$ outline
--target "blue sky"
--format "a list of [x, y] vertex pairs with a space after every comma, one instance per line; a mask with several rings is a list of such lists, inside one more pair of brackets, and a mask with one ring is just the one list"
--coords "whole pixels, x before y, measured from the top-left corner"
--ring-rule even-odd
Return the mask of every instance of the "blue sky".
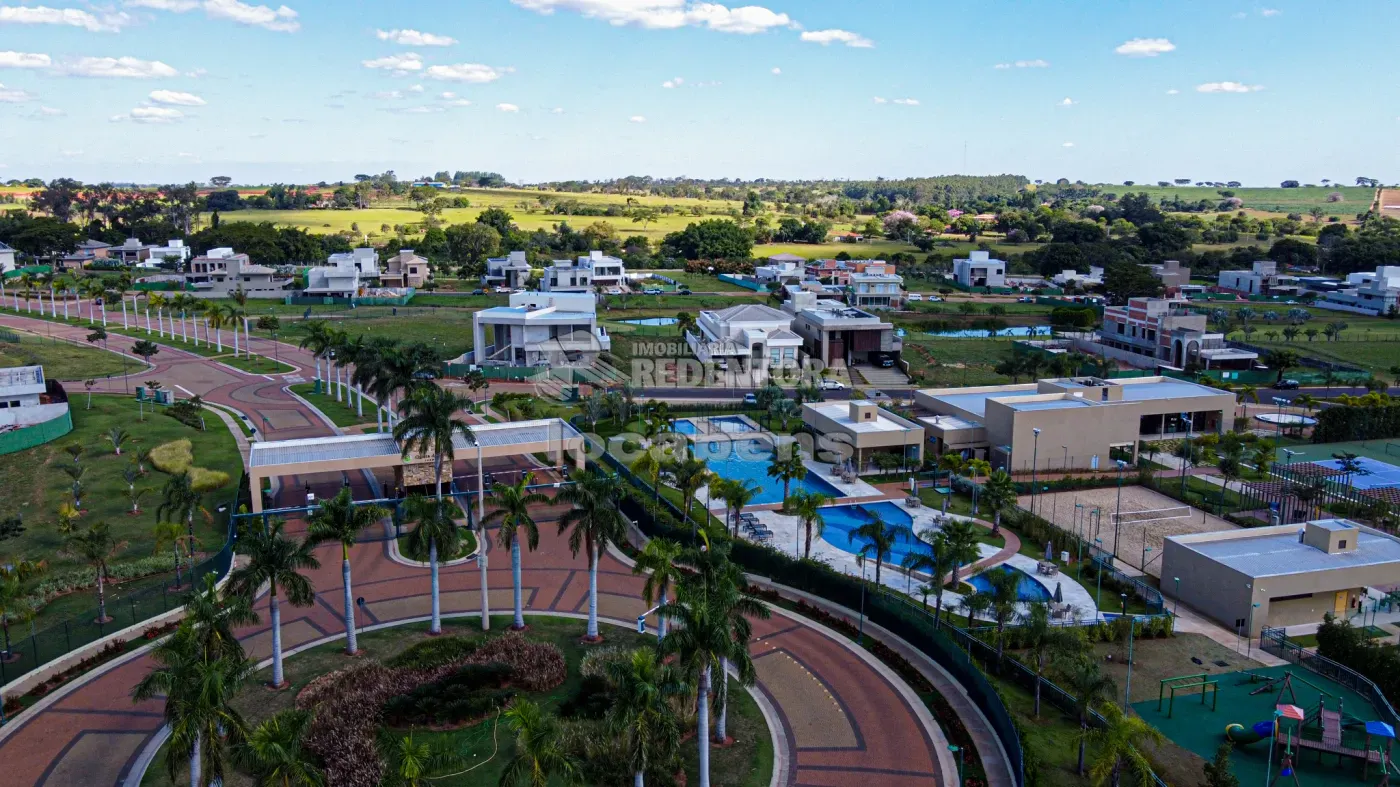
[[0, 179], [31, 176], [150, 182], [230, 176], [239, 182], [338, 180], [390, 167], [406, 177], [445, 168], [497, 170], [512, 180], [592, 179], [628, 175], [805, 178], [1007, 173], [1111, 182], [1188, 178], [1271, 185], [1285, 178], [1350, 181], [1359, 175], [1400, 181], [1400, 91], [1389, 53], [1400, 7], [1390, 0], [1250, 3], [1033, 0], [956, 3], [931, 0], [758, 0], [751, 6], [676, 0], [287, 0], [291, 7], [248, 0], [0, 0]]

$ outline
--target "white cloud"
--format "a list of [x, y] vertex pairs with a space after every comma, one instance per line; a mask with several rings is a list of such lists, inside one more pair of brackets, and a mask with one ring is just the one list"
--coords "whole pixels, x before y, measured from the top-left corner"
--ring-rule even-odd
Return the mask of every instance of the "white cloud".
[[3, 84], [0, 84], [0, 103], [21, 103], [33, 100], [36, 96], [21, 89], [13, 89], [5, 88]]
[[185, 73], [185, 76], [189, 78], [200, 78], [207, 75], [207, 70], [203, 68], [197, 68]]
[[113, 116], [110, 121], [115, 122], [129, 121], [146, 124], [168, 124], [184, 119], [185, 115], [178, 109], [159, 107], [140, 106], [132, 109], [129, 113]]
[[884, 104], [889, 103], [887, 99], [876, 95], [873, 99], [873, 103], [878, 104]]
[[647, 120], [645, 116], [637, 115], [629, 117], [629, 122], [638, 124], [645, 123]]
[[1173, 88], [1166, 91], [1167, 95], [1177, 95], [1181, 92], [1177, 89]]
[[1050, 66], [1049, 62], [1042, 59], [1036, 59], [1032, 60], [1020, 60], [1011, 62], [995, 64], [994, 68], [1002, 70], [1014, 68], [1047, 68]]
[[562, 107], [556, 107], [550, 112], [557, 115], [565, 113], [565, 109]]
[[201, 97], [190, 93], [166, 90], [154, 90], [149, 95], [150, 101], [156, 104], [178, 106], [204, 106], [207, 102]]
[[1062, 147], [1067, 148], [1071, 148], [1075, 147], [1075, 143], [1071, 142], [1064, 142], [1063, 144], [1062, 142]]
[[117, 12], [103, 13], [100, 17], [87, 11], [71, 8], [57, 9], [44, 6], [0, 6], [0, 24], [55, 25], [77, 27], [93, 32], [116, 32], [131, 21], [128, 14]]
[[684, 84], [684, 79], [680, 77], [676, 77], [676, 78], [663, 82], [661, 86], [666, 89], [670, 89], [678, 87]]
[[435, 65], [428, 68], [425, 73], [429, 78], [448, 81], [457, 81], [471, 83], [489, 83], [497, 80], [507, 73], [514, 72], [513, 68], [498, 68], [480, 64], [465, 63], [452, 65]]
[[514, 5], [546, 15], [559, 10], [570, 11], [618, 26], [634, 25], [650, 29], [676, 29], [684, 27], [702, 27], [721, 32], [740, 34], [754, 34], [781, 27], [794, 27], [795, 23], [787, 14], [776, 12], [761, 6], [728, 7], [715, 2], [690, 2], [686, 0], [510, 0]]
[[274, 10], [267, 6], [256, 6], [244, 4], [238, 0], [205, 0], [203, 7], [207, 15], [213, 18], [225, 19], [241, 24], [260, 27], [274, 32], [295, 32], [300, 29], [297, 12], [284, 5]]
[[458, 42], [451, 37], [423, 32], [410, 29], [395, 29], [393, 30], [376, 30], [376, 37], [382, 41], [387, 41], [406, 46], [430, 46], [441, 47], [454, 45]]
[[1153, 57], [1174, 51], [1177, 47], [1166, 38], [1138, 38], [1127, 41], [1114, 49], [1117, 54], [1135, 57]]
[[498, 103], [495, 108], [499, 111], [509, 113], [518, 113], [520, 110], [519, 106], [508, 103]]
[[800, 37], [802, 41], [820, 44], [824, 46], [834, 43], [838, 43], [853, 48], [871, 48], [875, 46], [873, 41], [859, 34], [841, 29], [827, 29], [815, 31], [804, 31]]
[[395, 90], [389, 91], [381, 91], [370, 94], [371, 98], [379, 100], [398, 100], [404, 98], [404, 95], [401, 91]]
[[911, 106], [919, 106], [921, 101], [911, 98], [904, 98], [902, 99], [894, 99], [893, 103], [898, 105]]
[[59, 73], [74, 76], [100, 78], [165, 78], [177, 76], [179, 71], [160, 61], [148, 61], [130, 57], [83, 57], [72, 61], [60, 64], [57, 68]]
[[439, 97], [444, 100], [451, 100], [457, 97], [456, 93], [448, 91], [446, 91], [439, 94]]
[[1074, 106], [1079, 103], [1068, 97], [1065, 97], [1062, 101], [1058, 103], [1058, 106], [1066, 108]]
[[1261, 10], [1261, 15], [1265, 17], [1273, 17], [1281, 14], [1282, 10], [1270, 8], [1266, 8]]
[[416, 93], [423, 93], [425, 90], [424, 86], [420, 84], [416, 84], [409, 87], [407, 92]]
[[64, 111], [60, 109], [46, 106], [41, 106], [38, 111], [38, 114], [42, 116], [54, 117], [66, 115]]
[[136, 7], [182, 13], [198, 8], [201, 4], [198, 0], [127, 0], [124, 4], [128, 7]]
[[448, 102], [447, 105], [453, 107], [464, 107], [471, 106], [473, 102], [467, 99], [455, 99]]
[[33, 68], [37, 69], [48, 68], [53, 64], [49, 55], [45, 54], [17, 52], [13, 51], [0, 51], [0, 68]]
[[421, 71], [424, 67], [422, 60], [416, 53], [406, 53], [386, 56], [362, 61], [362, 66], [366, 68], [389, 70], [399, 74]]
[[775, 67], [770, 71], [774, 75], [780, 75], [783, 73], [781, 68]]
[[418, 114], [440, 113], [446, 111], [445, 107], [437, 105], [421, 105], [411, 107], [401, 110], [390, 110], [393, 111], [402, 111], [407, 113]]
[[1247, 93], [1260, 91], [1265, 88], [1260, 85], [1251, 85], [1230, 81], [1206, 83], [1197, 86], [1197, 92], [1206, 93]]

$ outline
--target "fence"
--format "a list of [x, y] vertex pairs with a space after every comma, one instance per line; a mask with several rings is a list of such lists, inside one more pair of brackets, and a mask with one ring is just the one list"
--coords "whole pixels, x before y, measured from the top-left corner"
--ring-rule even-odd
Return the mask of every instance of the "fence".
[[68, 434], [73, 428], [70, 411], [65, 410], [62, 415], [41, 423], [0, 433], [0, 455], [10, 454], [46, 443]]
[[728, 274], [719, 274], [717, 278], [721, 281], [729, 283], [757, 292], [766, 292], [767, 288], [765, 284], [760, 283], [753, 279], [749, 278], [743, 278]]
[[368, 297], [308, 296], [285, 296], [283, 300], [284, 305], [334, 305], [357, 306], [406, 306], [414, 297], [414, 292], [411, 291], [405, 295], [393, 297], [384, 297], [380, 296]]
[[[31, 620], [28, 636], [14, 630], [18, 627], [11, 624], [10, 660], [0, 658], [0, 685], [4, 685], [48, 663], [110, 635], [185, 605], [185, 592], [173, 588], [173, 581], [164, 580], [154, 586], [148, 585], [127, 593], [121, 585], [108, 585], [106, 591], [106, 610], [111, 620], [104, 622], [98, 619], [96, 600], [87, 611], [36, 631]], [[236, 539], [236, 528], [232, 515], [224, 515], [225, 541], [220, 550], [196, 565], [192, 571], [184, 574], [185, 581], [194, 580], [188, 587], [199, 587], [205, 576], [211, 574], [221, 578], [231, 569]], [[231, 512], [248, 502], [247, 477], [242, 475], [226, 511]]]
[[1308, 650], [1287, 639], [1284, 628], [1264, 628], [1260, 636], [1260, 647], [1267, 652], [1293, 663], [1301, 665], [1369, 699], [1377, 712], [1383, 716], [1381, 720], [1395, 727], [1400, 727], [1400, 716], [1377, 686], [1369, 679], [1346, 666]]

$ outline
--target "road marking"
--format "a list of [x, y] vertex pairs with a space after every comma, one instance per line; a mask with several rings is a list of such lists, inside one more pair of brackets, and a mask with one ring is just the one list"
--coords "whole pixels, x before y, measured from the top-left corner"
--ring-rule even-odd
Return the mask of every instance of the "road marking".
[[196, 395], [191, 391], [183, 386], [176, 383], [175, 387], [179, 389], [188, 395], [192, 397]]
[[259, 376], [261, 376], [270, 381], [275, 381], [275, 379], [271, 376], [264, 374], [263, 374]]

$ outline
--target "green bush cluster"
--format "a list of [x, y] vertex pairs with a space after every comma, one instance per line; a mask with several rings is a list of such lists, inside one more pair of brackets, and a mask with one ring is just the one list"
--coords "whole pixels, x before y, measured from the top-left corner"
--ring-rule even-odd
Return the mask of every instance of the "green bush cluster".
[[[36, 610], [57, 596], [96, 587], [96, 570], [91, 567], [77, 567], [48, 575], [36, 584], [24, 603], [32, 605]], [[162, 573], [173, 572], [175, 567], [175, 558], [173, 554], [162, 554], [109, 565], [106, 578], [108, 582], [122, 582]]]
[[425, 669], [461, 661], [472, 655], [479, 647], [478, 641], [472, 638], [456, 636], [446, 636], [433, 638], [417, 643], [387, 661], [385, 665], [394, 668]]
[[508, 687], [515, 671], [509, 665], [494, 662], [485, 664], [468, 664], [437, 680], [416, 687], [407, 693], [391, 697], [384, 704], [384, 723], [392, 727], [457, 724], [482, 717], [507, 703], [516, 693]]
[[1318, 422], [1312, 432], [1312, 443], [1317, 444], [1391, 438], [1400, 436], [1400, 404], [1391, 401], [1374, 406], [1352, 406], [1328, 407], [1317, 412]]

